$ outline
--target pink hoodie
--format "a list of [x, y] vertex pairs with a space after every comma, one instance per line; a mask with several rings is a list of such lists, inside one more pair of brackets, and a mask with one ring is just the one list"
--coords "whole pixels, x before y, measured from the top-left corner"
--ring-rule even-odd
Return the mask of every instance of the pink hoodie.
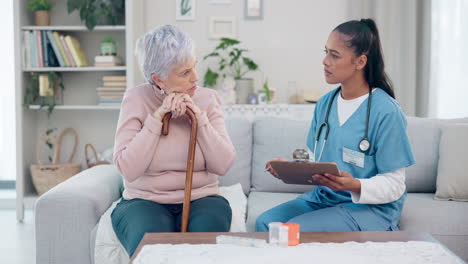
[[[183, 203], [189, 139], [191, 125], [187, 116], [170, 120], [169, 136], [161, 136], [162, 122], [155, 119], [152, 115], [161, 104], [165, 95], [161, 95], [157, 89], [149, 84], [143, 84], [126, 91], [122, 104], [116, 133], [114, 149], [114, 162], [124, 178], [125, 189], [122, 196], [126, 199], [140, 198], [166, 204]], [[192, 200], [218, 193], [218, 175], [224, 175], [232, 165], [236, 157], [235, 149], [226, 131], [222, 109], [216, 91], [199, 87], [192, 98], [202, 112], [197, 116], [198, 124], [198, 132], [193, 175]]]

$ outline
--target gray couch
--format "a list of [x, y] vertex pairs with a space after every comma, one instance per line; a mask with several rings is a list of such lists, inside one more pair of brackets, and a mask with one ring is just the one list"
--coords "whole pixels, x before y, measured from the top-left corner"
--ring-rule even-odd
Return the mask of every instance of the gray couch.
[[[121, 176], [113, 165], [103, 165], [86, 170], [57, 186], [38, 199], [35, 210], [37, 263], [93, 263], [96, 228], [100, 217], [120, 195]], [[247, 231], [254, 231], [255, 220], [263, 211], [296, 197], [301, 193], [306, 191], [311, 187], [285, 184], [264, 172], [265, 161], [277, 156], [290, 158], [293, 149], [305, 147], [305, 138], [311, 121], [302, 121], [264, 117], [256, 119], [253, 123], [245, 119], [227, 119], [228, 131], [237, 150], [237, 161], [226, 176], [220, 177], [220, 185], [229, 185], [240, 182], [246, 195], [248, 194]], [[439, 153], [438, 149], [442, 126], [447, 122], [468, 122], [465, 120], [448, 121], [418, 118], [408, 118], [408, 132], [417, 163], [407, 170], [407, 186], [408, 196], [400, 222], [400, 230], [428, 232], [463, 259], [468, 261], [468, 202], [440, 201], [434, 199]]]

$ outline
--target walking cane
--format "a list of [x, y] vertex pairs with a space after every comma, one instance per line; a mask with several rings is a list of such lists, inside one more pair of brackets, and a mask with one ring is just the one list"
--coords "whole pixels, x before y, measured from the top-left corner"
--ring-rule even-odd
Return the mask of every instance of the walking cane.
[[[194, 112], [188, 107], [185, 113], [191, 119], [191, 125], [190, 142], [189, 144], [186, 177], [183, 206], [182, 217], [181, 232], [186, 232], [188, 225], [190, 210], [193, 171], [194, 167], [195, 151], [196, 144], [197, 132], [198, 123]], [[170, 113], [166, 113], [163, 119], [162, 135], [166, 136], [169, 132], [169, 122], [171, 118], [172, 114]]]

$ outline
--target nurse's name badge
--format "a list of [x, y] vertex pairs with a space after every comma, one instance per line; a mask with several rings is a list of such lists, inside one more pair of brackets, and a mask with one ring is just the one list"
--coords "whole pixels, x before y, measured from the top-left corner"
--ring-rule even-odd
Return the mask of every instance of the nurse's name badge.
[[343, 160], [344, 162], [352, 164], [359, 167], [364, 168], [364, 161], [365, 157], [364, 153], [357, 151], [356, 151], [343, 147]]

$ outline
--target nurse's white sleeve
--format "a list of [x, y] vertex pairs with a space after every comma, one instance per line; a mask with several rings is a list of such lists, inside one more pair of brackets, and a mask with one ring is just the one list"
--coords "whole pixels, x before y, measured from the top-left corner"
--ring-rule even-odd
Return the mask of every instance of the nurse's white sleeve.
[[398, 200], [402, 196], [404, 192], [406, 187], [405, 182], [405, 168], [402, 168], [395, 171], [387, 173], [381, 174], [377, 174], [376, 176], [366, 179], [358, 179], [361, 183], [361, 193], [351, 192], [352, 201], [355, 203], [364, 204], [383, 204], [392, 202]]

